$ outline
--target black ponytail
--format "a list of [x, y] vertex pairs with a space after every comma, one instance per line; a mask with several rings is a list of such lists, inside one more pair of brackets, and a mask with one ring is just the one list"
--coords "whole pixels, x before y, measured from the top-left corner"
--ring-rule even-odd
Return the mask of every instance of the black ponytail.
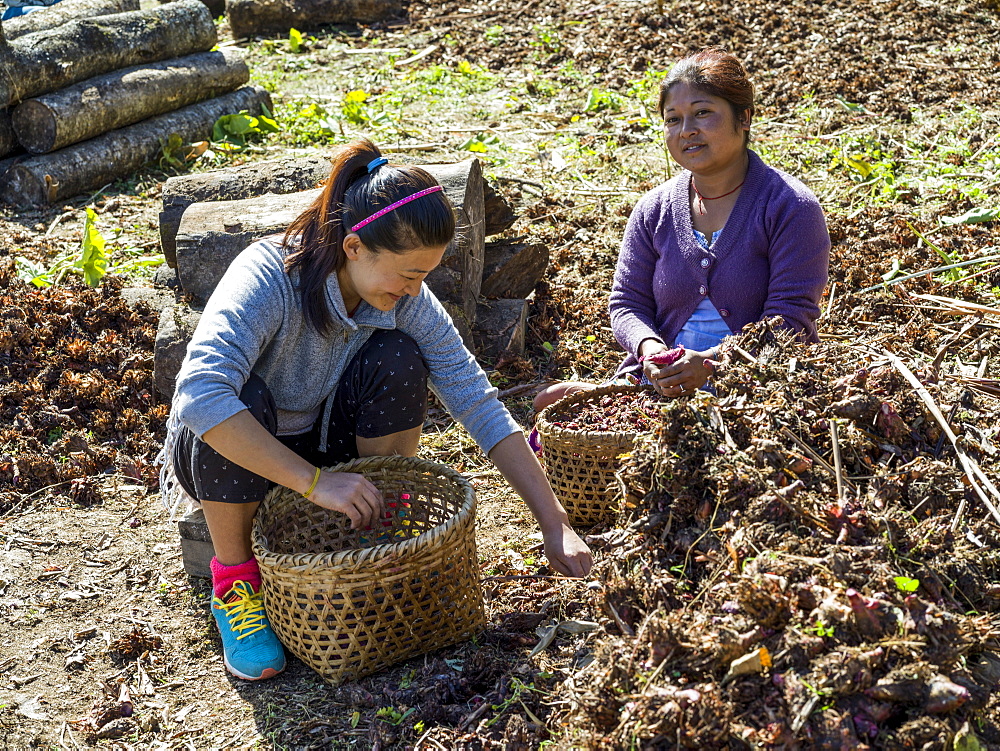
[[[319, 197], [285, 230], [285, 246], [294, 249], [285, 260], [285, 272], [298, 271], [303, 310], [307, 321], [323, 334], [330, 335], [334, 320], [326, 300], [326, 283], [329, 275], [343, 268], [346, 260], [343, 244], [350, 228], [381, 209], [420, 190], [439, 185], [431, 175], [419, 167], [383, 164], [368, 173], [368, 164], [382, 155], [378, 147], [368, 139], [360, 139], [338, 149], [333, 155], [331, 174]], [[372, 252], [404, 253], [419, 248], [446, 245], [452, 240], [455, 230], [454, 208], [443, 192], [437, 192], [403, 205], [359, 229], [357, 233], [362, 243]]]

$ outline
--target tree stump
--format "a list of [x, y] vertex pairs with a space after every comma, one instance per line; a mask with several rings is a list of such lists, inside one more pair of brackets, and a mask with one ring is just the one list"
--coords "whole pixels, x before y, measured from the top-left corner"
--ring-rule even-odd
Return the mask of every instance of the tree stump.
[[226, 13], [233, 36], [238, 39], [256, 34], [286, 34], [291, 27], [299, 30], [312, 29], [324, 24], [368, 24], [402, 14], [402, 3], [398, 0], [225, 0]]
[[221, 116], [246, 110], [254, 114], [260, 114], [262, 103], [271, 108], [270, 96], [264, 88], [248, 86], [236, 91], [131, 125], [46, 155], [35, 156], [15, 164], [0, 180], [0, 198], [12, 204], [30, 206], [50, 203], [90, 190], [96, 189], [134, 172], [161, 154], [161, 141], [175, 133], [188, 143], [209, 139], [214, 125]]
[[235, 47], [217, 51], [205, 52], [167, 61], [131, 67], [99, 76], [69, 87], [20, 102], [13, 111], [13, 126], [18, 141], [29, 151], [36, 154], [47, 153], [121, 127], [232, 91], [249, 80], [249, 70], [243, 60], [243, 52]]
[[520, 355], [524, 353], [528, 302], [522, 299], [503, 299], [499, 300], [485, 300], [479, 304], [475, 330], [478, 354], [494, 361], [506, 353]]
[[[324, 183], [330, 173], [330, 162], [326, 157], [309, 156], [291, 160], [274, 160], [245, 164], [204, 173], [176, 176], [167, 180], [162, 189], [163, 210], [159, 217], [161, 249], [171, 267], [176, 266], [176, 249], [175, 238], [182, 214], [194, 202], [234, 200], [261, 196], [267, 193], [284, 194], [303, 191]], [[484, 201], [484, 234], [488, 236], [506, 230], [516, 218], [512, 208], [484, 177], [483, 185]]]
[[485, 250], [485, 261], [481, 294], [487, 298], [524, 298], [533, 292], [537, 283], [543, 278], [549, 262], [549, 251], [547, 246], [541, 243], [521, 243], [510, 245], [499, 243], [489, 243]]
[[155, 390], [169, 402], [173, 396], [176, 378], [185, 357], [187, 346], [201, 317], [201, 311], [181, 304], [165, 307], [161, 312], [154, 347], [154, 373], [153, 380]]
[[471, 159], [456, 164], [434, 165], [421, 165], [440, 182], [456, 210], [456, 238], [448, 247], [439, 266], [428, 275], [426, 282], [445, 305], [467, 344], [472, 347], [471, 333], [476, 319], [476, 306], [480, 293], [483, 271], [485, 239], [483, 180], [479, 159]]
[[139, 0], [62, 0], [56, 4], [3, 22], [4, 30], [8, 40], [12, 40], [30, 33], [52, 29], [74, 20], [140, 10]]
[[179, 0], [150, 9], [76, 20], [55, 28], [26, 35], [10, 42], [7, 53], [0, 53], [0, 107], [23, 99], [58, 90], [101, 74], [135, 65], [156, 62], [209, 50], [217, 41], [216, 30], [208, 8], [198, 0]]

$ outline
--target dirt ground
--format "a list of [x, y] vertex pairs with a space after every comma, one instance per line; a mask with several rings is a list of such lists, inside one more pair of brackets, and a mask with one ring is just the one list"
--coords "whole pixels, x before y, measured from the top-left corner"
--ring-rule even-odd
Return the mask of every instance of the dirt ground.
[[[282, 677], [257, 685], [228, 678], [208, 608], [209, 586], [183, 572], [175, 527], [160, 503], [154, 466], [168, 410], [152, 388], [152, 352], [159, 307], [151, 279], [109, 278], [95, 291], [73, 278], [41, 291], [18, 278], [18, 256], [43, 266], [76, 250], [88, 205], [121, 246], [154, 252], [162, 172], [155, 170], [47, 210], [0, 210], [0, 746], [4, 748], [540, 748], [544, 743], [561, 748], [1000, 748], [993, 662], [1000, 637], [996, 522], [968, 487], [951, 446], [911, 388], [895, 376], [830, 386], [856, 376], [887, 348], [912, 364], [989, 477], [996, 478], [998, 272], [995, 262], [956, 273], [925, 274], [873, 294], [892, 264], [905, 274], [995, 253], [997, 222], [944, 227], [938, 218], [996, 205], [1000, 186], [1000, 114], [995, 103], [1000, 18], [995, 4], [859, 0], [830, 3], [507, 2], [411, 3], [406, 17], [387, 24], [322, 32], [305, 58], [277, 55], [259, 40], [245, 44], [256, 78], [272, 85], [281, 112], [310, 97], [339, 101], [343, 89], [364, 86], [374, 95], [392, 93], [392, 78], [365, 62], [377, 49], [433, 50], [416, 65], [427, 74], [468, 61], [496, 78], [441, 121], [428, 96], [396, 133], [403, 158], [436, 162], [469, 157], [460, 145], [472, 132], [498, 135], [507, 149], [482, 155], [521, 218], [498, 241], [526, 239], [549, 245], [552, 267], [532, 298], [527, 355], [485, 364], [503, 389], [565, 376], [601, 380], [621, 356], [607, 329], [606, 296], [624, 223], [637, 196], [664, 178], [667, 167], [652, 125], [600, 104], [566, 110], [565, 92], [609, 92], [625, 98], [639, 77], [704, 44], [723, 43], [749, 62], [762, 105], [755, 137], [760, 152], [810, 181], [827, 211], [834, 245], [821, 351], [801, 352], [776, 343], [771, 365], [739, 361], [720, 409], [735, 445], [732, 463], [716, 463], [719, 439], [675, 411], [626, 471], [631, 503], [614, 522], [591, 531], [598, 564], [589, 583], [550, 577], [527, 511], [464, 435], [441, 414], [432, 415], [420, 452], [472, 476], [481, 502], [476, 531], [490, 626], [475, 641], [413, 660], [356, 683], [333, 689], [294, 657]], [[868, 423], [845, 423], [844, 473], [859, 487], [854, 508], [828, 506], [840, 493], [830, 474], [803, 472], [804, 495], [779, 507], [763, 503], [793, 448], [775, 425], [793, 426], [829, 459], [833, 403], [851, 399]], [[732, 660], [762, 644], [776, 663], [768, 678], [724, 679]], [[684, 487], [672, 485], [648, 458], [664, 447], [687, 458]], [[551, 647], [529, 657], [542, 625], [595, 623], [596, 630], [558, 635]], [[865, 627], [844, 587], [860, 589], [885, 622]], [[921, 160], [949, 167], [909, 188], [898, 177]], [[571, 137], [581, 169], [553, 167], [553, 145]], [[861, 149], [869, 173], [891, 169], [897, 183], [849, 172]], [[528, 390], [506, 399], [517, 419], [529, 425]], [[845, 145], [839, 162], [810, 156], [832, 142]], [[921, 583], [910, 601], [893, 581], [902, 574]], [[771, 424], [747, 417], [746, 401], [765, 405]], [[962, 498], [966, 526], [947, 534]], [[293, 153], [281, 141], [253, 158]], [[929, 636], [917, 606], [939, 618]], [[789, 357], [806, 363], [806, 375], [791, 376]], [[976, 320], [955, 298], [983, 306]], [[690, 441], [669, 431], [670, 424], [690, 427]], [[490, 105], [510, 100], [504, 115]]]

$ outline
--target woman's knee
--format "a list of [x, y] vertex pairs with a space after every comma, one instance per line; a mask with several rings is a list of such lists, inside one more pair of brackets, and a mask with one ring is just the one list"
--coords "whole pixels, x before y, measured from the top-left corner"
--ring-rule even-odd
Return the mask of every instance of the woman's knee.
[[373, 334], [365, 344], [361, 353], [369, 362], [369, 367], [374, 364], [377, 369], [387, 370], [395, 374], [404, 373], [415, 378], [427, 380], [429, 372], [426, 363], [415, 340], [408, 335], [397, 330], [382, 330]]
[[592, 389], [597, 387], [595, 385], [581, 382], [562, 382], [551, 385], [536, 395], [533, 401], [533, 405], [536, 412], [540, 412], [545, 408], [565, 397], [578, 392]]

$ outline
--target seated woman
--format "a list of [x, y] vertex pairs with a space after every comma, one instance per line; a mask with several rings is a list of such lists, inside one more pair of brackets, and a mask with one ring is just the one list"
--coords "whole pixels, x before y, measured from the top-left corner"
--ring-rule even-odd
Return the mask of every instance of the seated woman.
[[[637, 204], [627, 224], [610, 297], [611, 324], [614, 335], [627, 354], [614, 377], [652, 385], [660, 395], [676, 397], [705, 386], [714, 368], [718, 345], [725, 336], [739, 332], [746, 324], [771, 316], [780, 316], [807, 341], [818, 341], [815, 325], [821, 296], [827, 282], [830, 242], [824, 216], [816, 197], [797, 179], [765, 164], [748, 146], [754, 111], [754, 87], [739, 59], [719, 48], [709, 48], [676, 63], [661, 86], [658, 106], [670, 155], [684, 169], [678, 176], [647, 193]], [[537, 411], [572, 393], [597, 387], [589, 383], [565, 382], [548, 387], [534, 399]], [[656, 365], [650, 358], [679, 344], [686, 348], [682, 357], [667, 366]]]

